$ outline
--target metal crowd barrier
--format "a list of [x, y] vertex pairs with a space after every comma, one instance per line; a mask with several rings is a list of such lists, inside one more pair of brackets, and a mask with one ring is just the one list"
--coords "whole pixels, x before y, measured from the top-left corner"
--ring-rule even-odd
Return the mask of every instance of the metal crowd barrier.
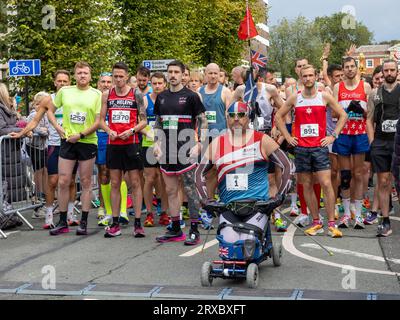
[[[35, 173], [46, 167], [46, 148], [42, 149], [46, 142], [46, 137], [35, 135], [30, 138], [13, 139], [8, 136], [0, 136], [0, 184], [0, 238], [8, 238], [1, 228], [5, 228], [11, 219], [20, 219], [20, 224], [24, 223], [32, 230], [35, 228], [25, 219], [21, 212], [31, 210], [36, 210], [43, 205], [44, 201], [43, 197], [40, 197], [34, 177]], [[43, 193], [47, 182], [42, 181]]]

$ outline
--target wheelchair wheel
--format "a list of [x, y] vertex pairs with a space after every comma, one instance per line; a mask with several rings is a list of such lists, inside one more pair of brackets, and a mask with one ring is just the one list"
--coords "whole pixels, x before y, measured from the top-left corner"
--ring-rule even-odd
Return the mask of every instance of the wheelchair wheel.
[[212, 269], [212, 265], [210, 262], [206, 262], [202, 265], [201, 274], [201, 283], [203, 287], [211, 287], [213, 281], [213, 277], [211, 275]]
[[277, 267], [281, 266], [282, 249], [282, 245], [281, 244], [277, 245], [274, 244], [272, 250], [272, 258], [274, 266]]
[[249, 288], [255, 288], [258, 286], [259, 278], [259, 274], [258, 265], [254, 263], [251, 263], [248, 267], [246, 273], [246, 282]]

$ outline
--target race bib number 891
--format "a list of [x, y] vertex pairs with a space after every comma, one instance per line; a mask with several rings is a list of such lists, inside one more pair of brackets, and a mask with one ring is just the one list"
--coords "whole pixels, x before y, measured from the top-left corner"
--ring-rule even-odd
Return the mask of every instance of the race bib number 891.
[[88, 115], [84, 112], [71, 112], [70, 117], [70, 123], [75, 124], [83, 125], [86, 121], [86, 115]]
[[318, 137], [319, 135], [319, 125], [317, 124], [304, 124], [306, 125], [301, 125], [300, 128], [301, 137], [303, 138], [312, 137]]

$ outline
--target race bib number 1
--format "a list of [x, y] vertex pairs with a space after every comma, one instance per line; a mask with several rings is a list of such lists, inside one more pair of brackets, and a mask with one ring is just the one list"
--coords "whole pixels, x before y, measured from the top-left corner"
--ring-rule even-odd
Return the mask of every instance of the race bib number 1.
[[300, 126], [300, 133], [302, 138], [313, 137], [318, 137], [319, 135], [319, 125], [317, 124], [306, 124]]
[[385, 120], [382, 124], [382, 131], [386, 133], [396, 133], [396, 127], [398, 120]]
[[227, 177], [226, 181], [227, 191], [247, 191], [248, 189], [248, 174], [228, 174]]
[[178, 124], [179, 118], [176, 116], [163, 116], [163, 129], [168, 130], [177, 130], [178, 128]]
[[86, 121], [86, 112], [71, 112], [70, 115], [70, 123], [75, 124], [83, 125]]
[[112, 113], [112, 123], [115, 124], [129, 124], [130, 122], [130, 111], [128, 110], [113, 110]]

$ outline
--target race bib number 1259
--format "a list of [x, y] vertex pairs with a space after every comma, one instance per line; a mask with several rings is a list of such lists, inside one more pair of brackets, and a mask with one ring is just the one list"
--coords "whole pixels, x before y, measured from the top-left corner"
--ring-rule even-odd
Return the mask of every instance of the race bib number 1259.
[[75, 124], [83, 125], [86, 121], [86, 112], [71, 112], [70, 115], [70, 123]]

